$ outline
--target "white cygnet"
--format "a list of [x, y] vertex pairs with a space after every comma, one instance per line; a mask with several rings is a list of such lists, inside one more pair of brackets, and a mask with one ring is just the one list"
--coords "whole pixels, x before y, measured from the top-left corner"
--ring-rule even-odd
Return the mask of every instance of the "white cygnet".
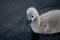
[[52, 10], [45, 13], [41, 15], [39, 15], [38, 11], [33, 7], [29, 7], [26, 12], [27, 14], [27, 18], [30, 22], [31, 19], [32, 23], [31, 21], [31, 27], [33, 31], [33, 32], [38, 33], [47, 34], [51, 34], [60, 32], [60, 10]]

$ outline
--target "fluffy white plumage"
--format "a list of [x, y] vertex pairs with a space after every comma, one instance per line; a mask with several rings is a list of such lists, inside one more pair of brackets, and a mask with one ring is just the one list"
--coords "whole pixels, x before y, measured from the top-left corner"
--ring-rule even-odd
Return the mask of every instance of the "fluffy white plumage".
[[60, 32], [60, 10], [52, 10], [45, 13], [39, 16], [38, 11], [33, 7], [31, 7], [27, 9], [27, 19], [33, 21], [31, 23], [31, 27], [34, 32], [37, 33], [50, 34], [51, 34], [55, 33]]

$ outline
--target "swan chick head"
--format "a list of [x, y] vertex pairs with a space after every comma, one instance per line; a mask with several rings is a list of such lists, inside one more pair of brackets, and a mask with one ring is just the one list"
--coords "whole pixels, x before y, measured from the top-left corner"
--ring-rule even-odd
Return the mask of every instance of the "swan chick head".
[[27, 19], [30, 21], [34, 21], [37, 17], [39, 15], [37, 10], [33, 7], [31, 7], [27, 9]]

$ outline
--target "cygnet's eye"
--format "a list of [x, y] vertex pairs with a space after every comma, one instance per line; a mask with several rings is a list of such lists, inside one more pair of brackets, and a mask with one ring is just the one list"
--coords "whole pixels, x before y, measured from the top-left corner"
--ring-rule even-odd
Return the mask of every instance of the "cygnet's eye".
[[33, 15], [32, 18], [34, 17]]

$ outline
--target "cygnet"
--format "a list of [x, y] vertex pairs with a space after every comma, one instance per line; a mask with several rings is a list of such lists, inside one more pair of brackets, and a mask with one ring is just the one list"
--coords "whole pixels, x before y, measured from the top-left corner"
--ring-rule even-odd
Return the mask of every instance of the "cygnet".
[[43, 14], [39, 15], [39, 14], [36, 8], [32, 7], [29, 7], [26, 12], [27, 16], [27, 18], [30, 22], [31, 20], [31, 27], [33, 31], [33, 32], [38, 33], [47, 34], [51, 34], [60, 32], [60, 10], [53, 10], [46, 12]]

